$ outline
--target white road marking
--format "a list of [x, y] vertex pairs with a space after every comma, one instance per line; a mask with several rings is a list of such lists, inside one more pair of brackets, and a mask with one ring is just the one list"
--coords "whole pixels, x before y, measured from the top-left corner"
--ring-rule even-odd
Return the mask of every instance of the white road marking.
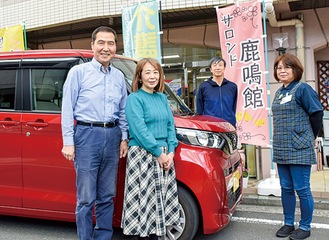
[[[231, 221], [237, 222], [252, 223], [264, 224], [275, 225], [283, 225], [283, 221], [276, 220], [260, 219], [254, 218], [238, 217], [234, 217], [234, 215], [231, 219]], [[311, 228], [326, 229], [328, 229], [329, 231], [329, 224], [313, 223], [311, 224]], [[296, 226], [299, 223], [295, 223]]]

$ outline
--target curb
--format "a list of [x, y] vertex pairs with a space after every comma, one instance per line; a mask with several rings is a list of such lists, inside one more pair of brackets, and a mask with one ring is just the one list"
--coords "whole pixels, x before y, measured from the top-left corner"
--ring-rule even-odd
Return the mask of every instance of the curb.
[[[269, 196], [260, 196], [262, 195], [244, 193], [242, 199], [241, 204], [250, 205], [272, 206], [282, 206], [281, 201], [281, 197]], [[325, 210], [329, 210], [329, 199], [325, 198], [314, 198], [314, 208], [317, 209]], [[299, 200], [297, 196], [297, 206], [295, 207], [299, 207]]]

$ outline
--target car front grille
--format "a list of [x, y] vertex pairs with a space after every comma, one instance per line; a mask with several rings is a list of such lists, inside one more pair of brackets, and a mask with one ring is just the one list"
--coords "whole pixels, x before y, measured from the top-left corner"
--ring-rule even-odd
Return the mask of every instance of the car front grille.
[[239, 165], [240, 165], [240, 161], [236, 161], [233, 166], [232, 166], [228, 168], [224, 169], [224, 173], [225, 177], [226, 177], [231, 174], [238, 169]]
[[241, 175], [239, 182], [239, 187], [234, 191], [233, 192], [233, 187], [229, 189], [228, 189], [227, 193], [228, 197], [228, 204], [230, 210], [234, 205], [235, 205], [239, 198], [241, 194], [241, 189], [240, 185], [241, 186], [242, 177]]

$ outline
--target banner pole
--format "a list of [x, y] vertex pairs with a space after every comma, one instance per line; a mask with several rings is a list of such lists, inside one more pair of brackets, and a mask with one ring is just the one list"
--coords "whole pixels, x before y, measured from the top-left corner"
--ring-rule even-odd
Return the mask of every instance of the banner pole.
[[264, 39], [265, 61], [265, 66], [266, 80], [268, 100], [268, 116], [270, 135], [270, 155], [271, 163], [270, 178], [262, 180], [257, 186], [257, 190], [259, 195], [268, 195], [281, 196], [281, 192], [280, 183], [278, 178], [276, 178], [276, 172], [273, 160], [273, 143], [272, 120], [271, 108], [270, 89], [270, 82], [268, 62], [267, 36], [266, 21], [266, 15], [265, 4], [264, 0], [262, 0], [263, 16]]
[[163, 64], [163, 51], [164, 53], [163, 46], [163, 31], [162, 26], [163, 28], [162, 23], [162, 5], [161, 0], [158, 0], [159, 4], [159, 30], [161, 35], [160, 40], [161, 38], [160, 42], [161, 50], [161, 60], [160, 64]]
[[25, 21], [23, 21], [23, 29], [24, 43], [24, 49], [27, 50], [27, 41], [26, 30]]
[[264, 0], [262, 0], [263, 12], [263, 20], [264, 36], [264, 40], [265, 60], [265, 67], [266, 81], [267, 91], [268, 111], [269, 131], [270, 138], [271, 162], [271, 169], [274, 169], [274, 165], [272, 157], [273, 155], [272, 140], [273, 142], [272, 129], [272, 121], [271, 108], [270, 89], [270, 79], [269, 72], [268, 53], [268, 46], [267, 37], [266, 18], [265, 5]]

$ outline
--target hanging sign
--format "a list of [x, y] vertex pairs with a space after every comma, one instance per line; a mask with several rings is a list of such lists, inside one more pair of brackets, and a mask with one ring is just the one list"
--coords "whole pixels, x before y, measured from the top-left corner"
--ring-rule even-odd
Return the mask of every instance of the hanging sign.
[[217, 9], [217, 14], [222, 54], [223, 59], [227, 62], [225, 73], [226, 78], [233, 81], [238, 85], [237, 122], [237, 132], [241, 143], [263, 146], [269, 146], [270, 142], [269, 125], [267, 105], [267, 96], [265, 70], [265, 62], [263, 37], [261, 6], [259, 1], [255, 0], [250, 2]]
[[18, 25], [7, 27], [0, 29], [0, 52], [6, 52], [24, 50], [24, 49], [23, 26], [19, 24]]
[[153, 1], [151, 2], [140, 3], [130, 7], [123, 8], [122, 13], [123, 38], [124, 48], [124, 55], [132, 58], [139, 59], [147, 57], [155, 58], [161, 63], [162, 54], [161, 53], [161, 45], [159, 29], [159, 24], [158, 1]]

